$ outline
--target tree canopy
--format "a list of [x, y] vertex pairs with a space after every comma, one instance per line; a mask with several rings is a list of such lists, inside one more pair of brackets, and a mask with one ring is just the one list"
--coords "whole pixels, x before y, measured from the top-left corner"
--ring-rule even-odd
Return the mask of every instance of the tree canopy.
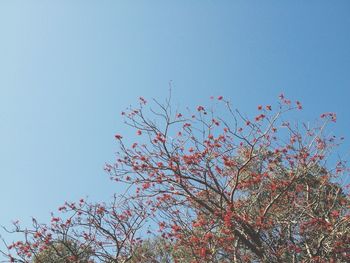
[[170, 100], [162, 104], [156, 101], [150, 107], [144, 98], [140, 98], [139, 105], [122, 113], [127, 123], [139, 139], [135, 141], [120, 134], [114, 136], [120, 146], [115, 163], [107, 164], [105, 168], [111, 179], [118, 184], [128, 186], [128, 191], [121, 197], [115, 196], [111, 203], [89, 203], [84, 200], [73, 203], [67, 202], [59, 208], [60, 216], [53, 215], [50, 224], [38, 224], [35, 219], [32, 229], [23, 228], [16, 223], [13, 232], [23, 233], [23, 240], [7, 244], [8, 251], [2, 254], [11, 262], [33, 262], [45, 253], [57, 254], [57, 242], [61, 240], [72, 240], [75, 253], [69, 250], [69, 262], [85, 262], [78, 258], [79, 251], [88, 251], [88, 262], [186, 262], [190, 263], [213, 262], [350, 262], [350, 206], [349, 191], [342, 181], [349, 174], [344, 160], [335, 161], [334, 150], [343, 140], [326, 132], [328, 124], [336, 121], [335, 113], [324, 113], [314, 126], [294, 121], [291, 113], [302, 109], [300, 102], [293, 102], [281, 95], [277, 105], [258, 106], [258, 114], [253, 118], [246, 117], [221, 96], [212, 100], [209, 106], [198, 106], [193, 114], [190, 110], [182, 112], [172, 107]]

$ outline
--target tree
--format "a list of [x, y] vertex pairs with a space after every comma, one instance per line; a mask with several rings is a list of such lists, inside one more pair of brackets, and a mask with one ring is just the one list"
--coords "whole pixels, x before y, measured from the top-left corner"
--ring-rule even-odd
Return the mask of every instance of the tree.
[[73, 242], [68, 240], [63, 240], [61, 241], [57, 241], [54, 243], [50, 244], [47, 248], [40, 252], [35, 256], [34, 255], [33, 263], [45, 263], [49, 262], [56, 263], [65, 263], [74, 262], [83, 263], [87, 263], [92, 262], [89, 260], [92, 253], [88, 247], [84, 247]]
[[[137, 203], [124, 198], [117, 198], [116, 195], [110, 204], [98, 203], [88, 203], [82, 199], [76, 203], [66, 203], [58, 209], [62, 216], [57, 216], [52, 213], [51, 224], [39, 224], [36, 219], [33, 219], [33, 227], [30, 229], [21, 227], [18, 222], [14, 223], [14, 230], [5, 230], [12, 233], [22, 233], [25, 239], [8, 244], [4, 241], [10, 253], [1, 252], [8, 260], [4, 262], [28, 262], [40, 263], [47, 262], [60, 263], [73, 262], [77, 263], [108, 262], [127, 262], [133, 253], [134, 246], [138, 246], [140, 241], [136, 234], [141, 227], [147, 215], [147, 211]], [[15, 253], [14, 257], [11, 252]]]
[[[302, 108], [299, 102], [293, 104], [281, 94], [275, 113], [270, 105], [258, 107], [259, 114], [254, 118], [245, 117], [220, 96], [211, 107], [198, 106], [195, 113], [180, 113], [172, 108], [169, 99], [163, 104], [154, 101], [158, 109], [147, 108], [146, 100], [141, 97], [139, 106], [122, 113], [128, 126], [136, 130], [136, 134], [141, 137], [140, 142], [128, 143], [119, 133], [115, 137], [120, 146], [116, 164], [107, 164], [105, 169], [116, 183], [130, 185], [129, 194], [123, 206], [137, 202], [138, 209], [131, 210], [137, 215], [136, 226], [131, 223], [133, 217], [127, 217], [121, 229], [119, 217], [113, 218], [116, 225], [110, 224], [108, 233], [113, 233], [114, 228], [122, 230], [122, 239], [118, 236], [118, 249], [111, 250], [110, 243], [101, 241], [106, 237], [101, 223], [94, 224], [88, 220], [77, 224], [70, 237], [80, 241], [81, 228], [104, 233], [89, 240], [94, 252], [93, 261], [131, 262], [139, 257], [141, 262], [149, 262], [141, 255], [148, 255], [161, 262], [148, 247], [155, 247], [147, 239], [147, 233], [159, 235], [171, 246], [160, 246], [163, 252], [157, 255], [165, 255], [170, 262], [346, 262], [350, 260], [350, 209], [349, 192], [341, 181], [348, 173], [345, 161], [337, 161], [333, 169], [329, 164], [332, 160], [332, 151], [343, 139], [325, 135], [328, 123], [337, 121], [334, 113], [322, 114], [318, 125], [314, 127], [300, 123], [293, 124], [284, 120], [289, 113]], [[151, 222], [151, 230], [141, 231], [144, 242], [135, 238], [137, 232], [145, 221]], [[106, 209], [103, 214], [110, 216], [115, 207], [111, 210]], [[97, 213], [83, 213], [88, 218]], [[130, 209], [120, 208], [124, 213]], [[134, 234], [130, 240], [129, 231]]]
[[155, 238], [144, 240], [139, 246], [135, 247], [133, 255], [129, 263], [136, 263], [140, 262], [149, 263], [169, 263], [173, 262], [173, 244], [165, 239], [158, 237]]

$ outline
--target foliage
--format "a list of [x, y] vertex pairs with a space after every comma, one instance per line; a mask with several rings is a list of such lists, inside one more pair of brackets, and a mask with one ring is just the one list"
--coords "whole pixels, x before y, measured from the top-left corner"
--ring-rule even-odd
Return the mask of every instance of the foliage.
[[[254, 118], [245, 117], [220, 96], [214, 101], [212, 107], [197, 106], [197, 112], [185, 114], [173, 110], [168, 99], [165, 104], [155, 103], [159, 109], [147, 108], [146, 100], [141, 97], [139, 106], [122, 113], [127, 124], [135, 130], [141, 141], [129, 143], [119, 133], [115, 137], [120, 146], [116, 163], [106, 165], [105, 169], [118, 184], [130, 185], [128, 193], [123, 202], [109, 206], [98, 204], [90, 205], [83, 203], [66, 205], [63, 211], [70, 214], [68, 223], [54, 216], [51, 227], [37, 224], [34, 230], [22, 230], [18, 225], [16, 230], [25, 233], [25, 242], [8, 245], [14, 256], [8, 256], [12, 262], [29, 262], [45, 242], [50, 232], [50, 242], [68, 237], [75, 242], [92, 249], [92, 262], [290, 262], [350, 262], [350, 207], [349, 194], [340, 180], [348, 175], [345, 161], [338, 161], [333, 169], [329, 164], [333, 159], [332, 152], [342, 139], [325, 135], [328, 123], [337, 121], [334, 113], [322, 114], [318, 125], [314, 127], [300, 123], [293, 124], [283, 119], [292, 111], [303, 108], [299, 102], [293, 103], [282, 95], [275, 111], [268, 105], [258, 107], [259, 114]], [[138, 231], [147, 232], [141, 226], [148, 221], [158, 224], [158, 229], [147, 230], [149, 234], [161, 235], [160, 239], [151, 240], [143, 233], [144, 241], [137, 238]], [[227, 111], [216, 110], [216, 107], [223, 107]]]
[[91, 252], [88, 247], [85, 248], [76, 244], [76, 243], [69, 241], [62, 241], [60, 242], [56, 242], [50, 245], [45, 249], [39, 253], [34, 257], [33, 263], [45, 263], [49, 262], [56, 263], [67, 263], [71, 262], [86, 263], [90, 263], [89, 259], [91, 255]]
[[130, 261], [132, 263], [136, 263], [140, 262], [149, 263], [159, 262], [160, 263], [169, 263], [173, 262], [173, 251], [172, 244], [164, 239], [158, 237], [158, 238], [144, 240], [141, 244], [134, 249], [134, 254]]

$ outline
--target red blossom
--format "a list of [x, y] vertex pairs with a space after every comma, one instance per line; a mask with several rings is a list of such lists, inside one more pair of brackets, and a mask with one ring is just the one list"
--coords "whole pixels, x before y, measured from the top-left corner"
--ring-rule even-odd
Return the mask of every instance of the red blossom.
[[117, 140], [121, 140], [123, 138], [120, 134], [116, 134], [115, 137]]

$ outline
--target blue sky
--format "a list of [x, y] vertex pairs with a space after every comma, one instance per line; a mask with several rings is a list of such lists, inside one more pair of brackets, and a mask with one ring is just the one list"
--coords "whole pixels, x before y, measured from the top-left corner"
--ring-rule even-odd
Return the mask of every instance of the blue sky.
[[[168, 1], [67, 1], [4, 1], [0, 3], [0, 225], [7, 225], [13, 219], [29, 220], [32, 215], [44, 220], [66, 200], [74, 200], [89, 195], [91, 200], [106, 200], [115, 192], [122, 191], [121, 186], [110, 182], [103, 170], [104, 163], [112, 161], [117, 148], [113, 134], [126, 132], [120, 113], [125, 107], [137, 102], [137, 96], [161, 99], [168, 94], [168, 84], [172, 79], [174, 103], [183, 107], [207, 103], [211, 95], [222, 95], [228, 98], [243, 112], [250, 113], [261, 103], [273, 103], [281, 92], [304, 103], [304, 111], [300, 114], [303, 119], [315, 119], [321, 112], [334, 111], [339, 115], [335, 133], [349, 138], [350, 120], [349, 98], [350, 94], [350, 1], [210, 1], [206, 0]], [[348, 152], [347, 142], [343, 151]]]

